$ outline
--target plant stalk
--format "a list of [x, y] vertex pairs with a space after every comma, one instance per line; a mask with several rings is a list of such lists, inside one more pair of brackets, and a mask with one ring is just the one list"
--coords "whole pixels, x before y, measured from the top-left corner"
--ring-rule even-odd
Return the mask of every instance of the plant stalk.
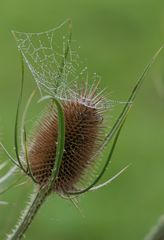
[[18, 223], [13, 230], [12, 233], [7, 236], [6, 240], [20, 240], [23, 236], [26, 231], [32, 222], [35, 216], [42, 205], [46, 198], [49, 194], [50, 192], [49, 188], [45, 187], [42, 187], [33, 194], [31, 200], [26, 208], [23, 213]]

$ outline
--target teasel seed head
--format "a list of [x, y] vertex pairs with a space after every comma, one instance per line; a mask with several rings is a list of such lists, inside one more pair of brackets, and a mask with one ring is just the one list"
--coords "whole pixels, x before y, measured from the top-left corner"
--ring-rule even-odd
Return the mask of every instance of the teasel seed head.
[[[103, 102], [101, 95], [96, 95], [96, 91], [92, 91], [92, 94], [82, 94], [74, 100], [63, 100], [62, 103], [65, 119], [65, 148], [58, 176], [53, 185], [52, 190], [57, 192], [62, 195], [68, 192], [76, 189], [76, 185], [83, 177], [86, 171], [94, 162], [93, 156], [98, 150], [101, 142], [103, 119], [102, 109], [98, 107]], [[33, 133], [28, 147], [29, 151], [28, 156], [31, 169], [33, 175], [39, 185], [45, 185], [48, 181], [55, 163], [55, 159], [58, 133], [58, 118], [55, 106], [51, 103], [48, 107], [47, 111], [39, 122], [36, 131]]]

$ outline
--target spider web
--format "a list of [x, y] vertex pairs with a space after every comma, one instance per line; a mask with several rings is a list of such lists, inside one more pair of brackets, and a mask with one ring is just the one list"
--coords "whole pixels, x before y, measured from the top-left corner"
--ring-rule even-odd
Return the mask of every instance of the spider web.
[[13, 31], [13, 34], [16, 40], [18, 48], [22, 54], [26, 63], [30, 70], [34, 78], [41, 93], [45, 92], [51, 95], [64, 98], [64, 96], [68, 96], [67, 93], [75, 94], [71, 87], [72, 82], [74, 82], [80, 77], [78, 76], [86, 74], [86, 67], [80, 70], [79, 57], [77, 51], [71, 47], [72, 40], [70, 40], [71, 36], [70, 22], [67, 20], [56, 28], [52, 29], [48, 31], [37, 33], [29, 33]]
[[[80, 59], [78, 53], [78, 49], [75, 43], [71, 38], [72, 33], [71, 30], [71, 24], [70, 20], [67, 20], [57, 27], [50, 30], [44, 32], [32, 33], [21, 32], [13, 31], [13, 34], [16, 40], [19, 51], [22, 53], [23, 57], [35, 80], [40, 91], [41, 95], [47, 94], [53, 96], [57, 97], [61, 99], [73, 99], [78, 98], [84, 89], [88, 90], [89, 86], [91, 82], [91, 89], [95, 87], [100, 80], [100, 76], [96, 73], [89, 75], [88, 69], [85, 65]], [[100, 108], [104, 108], [105, 101], [98, 104]], [[110, 100], [106, 105], [112, 106], [114, 102]]]
[[[61, 99], [65, 99], [77, 97], [78, 93], [77, 93], [76, 89], [80, 90], [79, 87], [88, 90], [88, 85], [91, 81], [91, 87], [90, 91], [97, 86], [97, 81], [98, 83], [101, 77], [94, 72], [91, 77], [89, 75], [87, 67], [84, 66], [80, 60], [77, 49], [72, 45], [75, 41], [70, 41], [71, 31], [69, 28], [69, 20], [67, 20], [57, 27], [50, 30], [44, 32], [32, 33], [21, 32], [13, 31], [13, 34], [16, 40], [19, 51], [22, 53], [23, 57], [35, 80], [40, 91], [41, 95], [48, 94], [57, 97]], [[88, 169], [81, 180], [77, 185], [77, 190], [85, 186], [87, 182], [92, 182], [95, 176], [99, 171], [98, 166], [102, 164], [102, 156], [98, 161], [94, 161], [92, 166], [88, 167]], [[105, 108], [112, 107], [116, 102], [112, 100], [104, 101], [98, 103], [98, 107], [103, 109]], [[86, 86], [81, 86], [76, 83], [80, 83]], [[92, 174], [87, 173], [92, 170]]]

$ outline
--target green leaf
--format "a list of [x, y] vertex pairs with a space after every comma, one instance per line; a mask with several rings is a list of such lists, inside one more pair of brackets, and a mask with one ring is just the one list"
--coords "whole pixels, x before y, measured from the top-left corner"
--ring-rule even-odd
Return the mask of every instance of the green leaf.
[[114, 125], [109, 133], [106, 137], [101, 146], [98, 152], [94, 157], [100, 153], [104, 148], [112, 139], [115, 135], [116, 134], [112, 147], [106, 162], [102, 170], [96, 179], [87, 187], [81, 190], [80, 190], [73, 192], [67, 192], [68, 195], [76, 195], [84, 193], [88, 191], [93, 187], [94, 187], [96, 183], [100, 180], [109, 164], [110, 160], [111, 161], [114, 150], [121, 130], [125, 122], [127, 116], [130, 110], [132, 105], [131, 102], [135, 100], [137, 94], [144, 80], [147, 73], [156, 59], [159, 54], [163, 48], [163, 45], [155, 54], [151, 60], [150, 63], [148, 63], [140, 77], [132, 90], [126, 104], [116, 121]]
[[52, 172], [49, 183], [50, 184], [49, 187], [51, 188], [55, 181], [58, 175], [61, 164], [64, 151], [65, 139], [65, 120], [63, 108], [61, 103], [60, 100], [51, 96], [44, 96], [38, 101], [40, 102], [46, 100], [52, 99], [55, 104], [57, 108], [58, 122], [58, 132], [57, 143], [53, 143], [57, 145], [56, 150], [55, 161], [54, 166], [52, 170]]
[[22, 100], [23, 91], [24, 79], [24, 68], [23, 57], [21, 53], [20, 54], [21, 61], [22, 69], [21, 67], [22, 71], [21, 86], [20, 94], [19, 96], [17, 108], [16, 115], [15, 123], [14, 132], [14, 139], [15, 151], [18, 163], [20, 167], [23, 171], [23, 173], [24, 171], [26, 175], [27, 173], [23, 165], [22, 164], [21, 160], [19, 156], [18, 141], [18, 123], [19, 117], [20, 107]]
[[56, 151], [55, 162], [54, 167], [52, 171], [52, 185], [56, 179], [56, 178], [58, 175], [61, 164], [64, 151], [65, 141], [65, 121], [63, 108], [59, 100], [55, 98], [53, 98], [53, 100], [55, 103], [57, 108], [58, 114], [58, 131], [57, 146]]
[[127, 102], [125, 106], [120, 114], [111, 130], [106, 137], [100, 148], [100, 151], [108, 144], [113, 137], [116, 132], [118, 131], [119, 127], [122, 123], [126, 117], [128, 113], [132, 106], [132, 102], [134, 101], [141, 86], [146, 76], [146, 75], [152, 66], [158, 56], [162, 50], [164, 46], [163, 44], [159, 49], [154, 55], [149, 63], [148, 63], [143, 72], [137, 81], [134, 87], [131, 92], [129, 98], [128, 96]]
[[95, 191], [110, 184], [111, 183], [117, 178], [124, 172], [126, 171], [124, 170], [128, 170], [126, 169], [130, 166], [128, 165], [126, 166], [118, 172], [112, 177], [106, 181], [99, 185], [91, 188], [89, 191]]

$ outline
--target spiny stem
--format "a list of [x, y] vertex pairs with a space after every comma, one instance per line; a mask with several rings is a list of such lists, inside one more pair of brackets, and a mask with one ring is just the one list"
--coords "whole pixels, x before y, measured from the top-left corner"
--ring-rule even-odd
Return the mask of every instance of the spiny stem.
[[7, 236], [6, 240], [20, 240], [30, 225], [32, 221], [36, 215], [38, 211], [42, 205], [49, 193], [49, 188], [43, 187], [45, 188], [40, 188], [32, 197], [31, 202], [30, 202], [25, 210], [22, 215], [20, 220], [16, 226], [11, 234]]

